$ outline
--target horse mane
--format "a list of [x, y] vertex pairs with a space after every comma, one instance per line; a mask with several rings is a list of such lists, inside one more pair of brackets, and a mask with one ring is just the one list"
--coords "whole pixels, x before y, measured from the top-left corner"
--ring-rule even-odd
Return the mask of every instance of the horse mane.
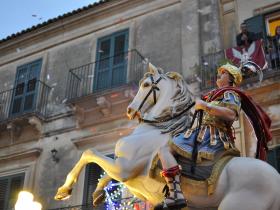
[[152, 124], [162, 130], [160, 131], [163, 133], [169, 133], [173, 136], [174, 136], [185, 131], [189, 128], [191, 121], [191, 117], [189, 113], [189, 111], [184, 113], [179, 116], [176, 116], [179, 114], [190, 105], [193, 101], [193, 97], [192, 93], [188, 90], [186, 83], [183, 78], [179, 73], [175, 72], [167, 72], [166, 74], [162, 74], [160, 75], [164, 78], [169, 78], [175, 80], [177, 84], [176, 87], [176, 91], [174, 95], [171, 99], [173, 100], [172, 105], [164, 109], [155, 119], [155, 120], [159, 121], [163, 120], [168, 120], [169, 121], [158, 123], [157, 123]]

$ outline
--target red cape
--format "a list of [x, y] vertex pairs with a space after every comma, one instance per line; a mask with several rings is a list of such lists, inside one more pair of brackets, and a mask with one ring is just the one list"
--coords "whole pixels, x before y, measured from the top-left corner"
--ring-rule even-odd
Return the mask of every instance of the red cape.
[[253, 127], [258, 141], [257, 145], [256, 158], [263, 160], [266, 160], [268, 147], [267, 149], [267, 142], [268, 142], [272, 139], [272, 135], [270, 129], [271, 124], [271, 120], [269, 117], [259, 105], [254, 102], [252, 98], [239, 89], [235, 87], [223, 87], [225, 88], [220, 88], [213, 91], [202, 98], [207, 101], [210, 102], [214, 100], [218, 97], [222, 95], [225, 91], [233, 91], [237, 93], [240, 97], [241, 99], [241, 107], [248, 117]]

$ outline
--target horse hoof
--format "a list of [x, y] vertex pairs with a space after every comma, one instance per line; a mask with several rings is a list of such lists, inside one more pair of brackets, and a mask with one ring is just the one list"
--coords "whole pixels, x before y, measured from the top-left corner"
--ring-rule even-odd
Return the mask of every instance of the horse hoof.
[[70, 198], [72, 192], [72, 188], [67, 187], [63, 187], [63, 186], [59, 188], [54, 198], [56, 200], [65, 200], [69, 198]]
[[97, 190], [92, 194], [93, 198], [93, 206], [96, 207], [105, 201], [106, 196], [105, 194], [105, 190], [101, 189], [102, 190]]

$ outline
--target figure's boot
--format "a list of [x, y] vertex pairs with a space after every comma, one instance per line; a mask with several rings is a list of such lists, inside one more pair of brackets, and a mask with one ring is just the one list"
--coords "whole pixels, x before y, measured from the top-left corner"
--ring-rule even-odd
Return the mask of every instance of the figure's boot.
[[161, 174], [165, 179], [167, 183], [168, 189], [169, 189], [165, 196], [166, 196], [164, 202], [156, 206], [155, 206], [154, 210], [162, 210], [175, 209], [179, 209], [183, 208], [187, 206], [187, 202], [182, 192], [180, 185], [180, 169], [178, 165], [176, 166], [168, 169], [164, 169], [161, 173]]

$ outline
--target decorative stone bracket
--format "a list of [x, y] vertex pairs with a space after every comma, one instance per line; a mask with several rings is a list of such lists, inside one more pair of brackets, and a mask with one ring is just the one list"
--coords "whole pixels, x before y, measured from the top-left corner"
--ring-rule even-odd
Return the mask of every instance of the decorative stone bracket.
[[85, 118], [85, 112], [84, 108], [76, 104], [74, 105], [73, 106], [73, 110], [76, 116], [77, 120], [77, 126], [78, 128], [80, 124], [84, 122]]
[[30, 117], [28, 120], [29, 124], [33, 125], [39, 133], [42, 133], [43, 129], [42, 126], [42, 122], [38, 117], [34, 116]]
[[10, 133], [10, 138], [11, 136], [12, 141], [16, 138], [18, 138], [21, 134], [23, 129], [22, 125], [18, 124], [15, 123], [15, 122], [11, 122], [7, 124], [7, 129]]
[[17, 139], [20, 138], [21, 135], [24, 131], [24, 126], [25, 128], [28, 124], [28, 123], [34, 127], [39, 134], [41, 134], [43, 129], [42, 126], [42, 122], [38, 117], [34, 116], [32, 116], [32, 117], [20, 119], [17, 119], [10, 122], [6, 125], [7, 130], [10, 134], [11, 141], [13, 142]]
[[110, 102], [103, 96], [96, 98], [96, 101], [99, 108], [100, 108], [100, 112], [105, 116], [103, 117], [109, 116], [111, 113], [111, 108], [112, 106], [111, 102]]

